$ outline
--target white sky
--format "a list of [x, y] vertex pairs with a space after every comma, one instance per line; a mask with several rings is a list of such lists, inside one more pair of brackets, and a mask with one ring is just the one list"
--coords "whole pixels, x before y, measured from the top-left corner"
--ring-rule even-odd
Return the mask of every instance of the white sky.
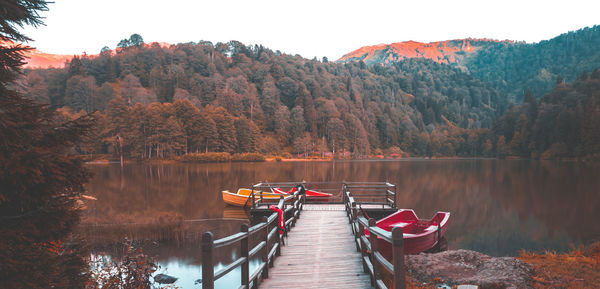
[[235, 0], [188, 1], [178, 0], [163, 1], [153, 0], [54, 0], [48, 12], [44, 13], [46, 26], [37, 28], [27, 27], [24, 33], [34, 40], [31, 45], [47, 53], [64, 54], [97, 54], [104, 45], [114, 49], [118, 42], [134, 33], [140, 34], [146, 42], [162, 42], [175, 43], [205, 40], [215, 43], [237, 40], [247, 44], [261, 44], [271, 49], [293, 54], [299, 54], [307, 58], [327, 56], [331, 60], [335, 60], [345, 54], [362, 46], [411, 40], [427, 42], [470, 37], [477, 38], [509, 39], [519, 41], [536, 42], [554, 37], [562, 33], [593, 25], [600, 24], [600, 0], [540, 1], [516, 0], [497, 1], [433, 0], [360, 1], [316, 0], [291, 1]]

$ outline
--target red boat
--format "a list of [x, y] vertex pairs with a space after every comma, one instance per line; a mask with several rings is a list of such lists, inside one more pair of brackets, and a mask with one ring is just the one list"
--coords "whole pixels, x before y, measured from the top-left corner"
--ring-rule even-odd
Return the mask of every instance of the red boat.
[[[450, 214], [449, 212], [438, 212], [431, 220], [419, 219], [412, 209], [399, 209], [398, 211], [376, 222], [377, 227], [381, 228], [387, 231], [391, 231], [395, 227], [399, 227], [403, 228], [404, 248], [404, 254], [417, 254], [428, 250], [436, 246], [443, 237], [446, 231]], [[392, 252], [391, 244], [382, 239], [378, 239], [379, 250], [382, 255], [389, 259], [391, 258]], [[365, 235], [369, 236], [368, 229], [365, 229]]]
[[328, 202], [329, 200], [332, 196], [333, 195], [329, 193], [317, 192], [319, 191], [309, 190], [305, 189], [302, 185], [297, 185], [299, 186], [295, 187], [288, 191], [285, 191], [280, 188], [273, 188], [273, 192], [279, 194], [292, 194], [296, 192], [298, 190], [304, 190], [304, 194], [306, 195], [306, 199], [312, 201]]

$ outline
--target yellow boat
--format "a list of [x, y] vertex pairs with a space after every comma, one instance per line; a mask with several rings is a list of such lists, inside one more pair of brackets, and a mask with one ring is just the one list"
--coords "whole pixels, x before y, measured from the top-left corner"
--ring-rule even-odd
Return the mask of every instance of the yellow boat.
[[[252, 206], [252, 195], [251, 197], [252, 190], [242, 188], [237, 191], [237, 193], [232, 193], [228, 190], [222, 191], [223, 201], [230, 205], [242, 207], [248, 207]], [[279, 200], [282, 194], [271, 193], [267, 193], [258, 191], [254, 191], [255, 197], [255, 201], [259, 200], [262, 193], [262, 198], [268, 201], [274, 202], [277, 200]]]

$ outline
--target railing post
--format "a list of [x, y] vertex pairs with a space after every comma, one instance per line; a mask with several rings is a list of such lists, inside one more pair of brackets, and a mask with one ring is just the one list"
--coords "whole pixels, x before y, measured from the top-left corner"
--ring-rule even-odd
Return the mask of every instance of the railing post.
[[246, 236], [245, 237], [241, 239], [240, 244], [241, 242], [241, 257], [246, 259], [241, 265], [241, 284], [242, 286], [246, 286], [246, 288], [248, 288], [249, 282], [249, 243], [248, 224], [242, 224], [241, 227], [241, 232], [245, 232]]
[[297, 201], [297, 205], [296, 210], [298, 212], [297, 219], [301, 218], [300, 217], [300, 210], [302, 199], [301, 195], [299, 194], [297, 194], [296, 197]]
[[356, 204], [352, 202], [351, 217], [351, 223], [352, 229], [355, 239], [356, 250], [360, 253], [360, 244], [359, 246], [360, 240], [360, 228], [358, 231], [356, 225], [358, 223], [357, 218], [357, 211]]
[[203, 234], [201, 246], [202, 260], [202, 289], [214, 289], [214, 277], [213, 258], [213, 254], [214, 242], [213, 235], [210, 231]]
[[253, 187], [251, 192], [252, 204], [252, 208], [256, 208], [255, 194], [254, 187]]
[[350, 203], [348, 207], [349, 207], [349, 223], [352, 224], [355, 220], [355, 214], [354, 214], [356, 211], [356, 204], [354, 203]]
[[269, 249], [269, 241], [268, 237], [269, 233], [269, 226], [268, 217], [264, 216], [262, 218], [262, 222], [265, 222], [264, 235], [265, 247], [263, 253], [262, 259], [263, 263], [265, 263], [262, 275], [263, 278], [268, 278], [269, 274], [269, 258], [268, 260], [270, 250]]
[[[287, 217], [285, 211], [287, 209], [287, 205], [284, 201], [282, 210], [283, 212], [283, 227], [284, 231], [283, 235], [284, 239], [286, 236], [287, 238], [288, 230], [289, 229], [286, 224], [287, 222]], [[280, 200], [283, 200], [284, 198], [284, 196], [280, 196]], [[284, 240], [283, 242], [285, 242]]]
[[[361, 255], [364, 259], [365, 256], [367, 256], [366, 244], [362, 244], [362, 239], [360, 238], [364, 235], [364, 231], [365, 229], [362, 223], [360, 222], [358, 222], [359, 226], [359, 229], [357, 233], [357, 237], [359, 241], [361, 244], [360, 249], [361, 247]], [[366, 264], [363, 259], [363, 270], [365, 273], [369, 271], [368, 270]]]
[[[385, 191], [385, 203], [389, 203], [389, 197], [388, 188], [386, 185], [384, 189]], [[394, 205], [390, 204], [391, 207]]]
[[394, 278], [393, 282], [395, 289], [404, 289], [405, 287], [404, 259], [403, 238], [403, 229], [400, 227], [394, 227], [392, 230], [392, 242], [393, 250], [392, 248], [393, 259], [393, 263], [394, 273], [393, 271]]
[[290, 226], [295, 227], [296, 218], [297, 204], [298, 206], [297, 200], [298, 202], [298, 195], [294, 195], [293, 197], [292, 212], [292, 216], [293, 220], [290, 225]]
[[277, 228], [275, 236], [277, 243], [276, 256], [280, 256], [281, 254], [281, 248], [282, 244], [281, 240], [281, 236], [279, 233], [279, 222], [277, 217], [276, 219], [277, 224], [276, 226]]
[[[378, 252], [378, 239], [377, 235], [370, 231], [369, 241], [371, 245], [371, 260], [373, 267], [374, 276], [373, 277], [373, 284], [371, 285], [375, 286], [377, 280], [381, 279], [380, 272], [379, 263], [376, 257], [375, 258], [375, 253]], [[372, 227], [376, 227], [376, 223], [375, 219], [371, 218], [368, 220], [369, 229]]]
[[396, 201], [397, 203], [397, 193], [396, 184], [394, 184], [394, 208], [398, 207], [397, 206]]

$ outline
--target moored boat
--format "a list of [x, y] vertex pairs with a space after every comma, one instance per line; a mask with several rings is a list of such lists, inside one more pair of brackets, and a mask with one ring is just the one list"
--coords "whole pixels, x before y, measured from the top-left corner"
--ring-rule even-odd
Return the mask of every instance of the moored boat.
[[306, 195], [306, 199], [310, 201], [318, 201], [327, 202], [332, 196], [332, 194], [328, 193], [321, 192], [313, 190], [305, 189], [303, 185], [299, 185], [295, 187], [288, 191], [284, 191], [283, 189], [279, 188], [274, 188], [272, 189], [274, 193], [281, 194], [293, 194], [297, 191], [300, 190], [304, 190], [304, 194]]
[[[252, 190], [250, 189], [240, 188], [242, 189], [238, 189], [237, 193], [232, 193], [228, 190], [222, 191], [222, 196], [224, 202], [230, 205], [241, 207], [248, 207], [252, 206]], [[282, 194], [272, 193], [267, 193], [259, 191], [254, 191], [255, 196], [255, 200], [259, 200], [261, 197], [265, 200], [275, 202], [281, 198]]]
[[[399, 209], [398, 211], [376, 222], [377, 227], [381, 228], [387, 231], [391, 231], [395, 227], [400, 227], [403, 229], [404, 249], [404, 254], [417, 254], [431, 249], [439, 243], [443, 238], [447, 228], [450, 212], [437, 212], [435, 216], [429, 220], [423, 219], [419, 219], [412, 209]], [[380, 238], [378, 244], [382, 255], [390, 258], [392, 253], [391, 244]], [[368, 229], [365, 229], [365, 235], [369, 235]]]

